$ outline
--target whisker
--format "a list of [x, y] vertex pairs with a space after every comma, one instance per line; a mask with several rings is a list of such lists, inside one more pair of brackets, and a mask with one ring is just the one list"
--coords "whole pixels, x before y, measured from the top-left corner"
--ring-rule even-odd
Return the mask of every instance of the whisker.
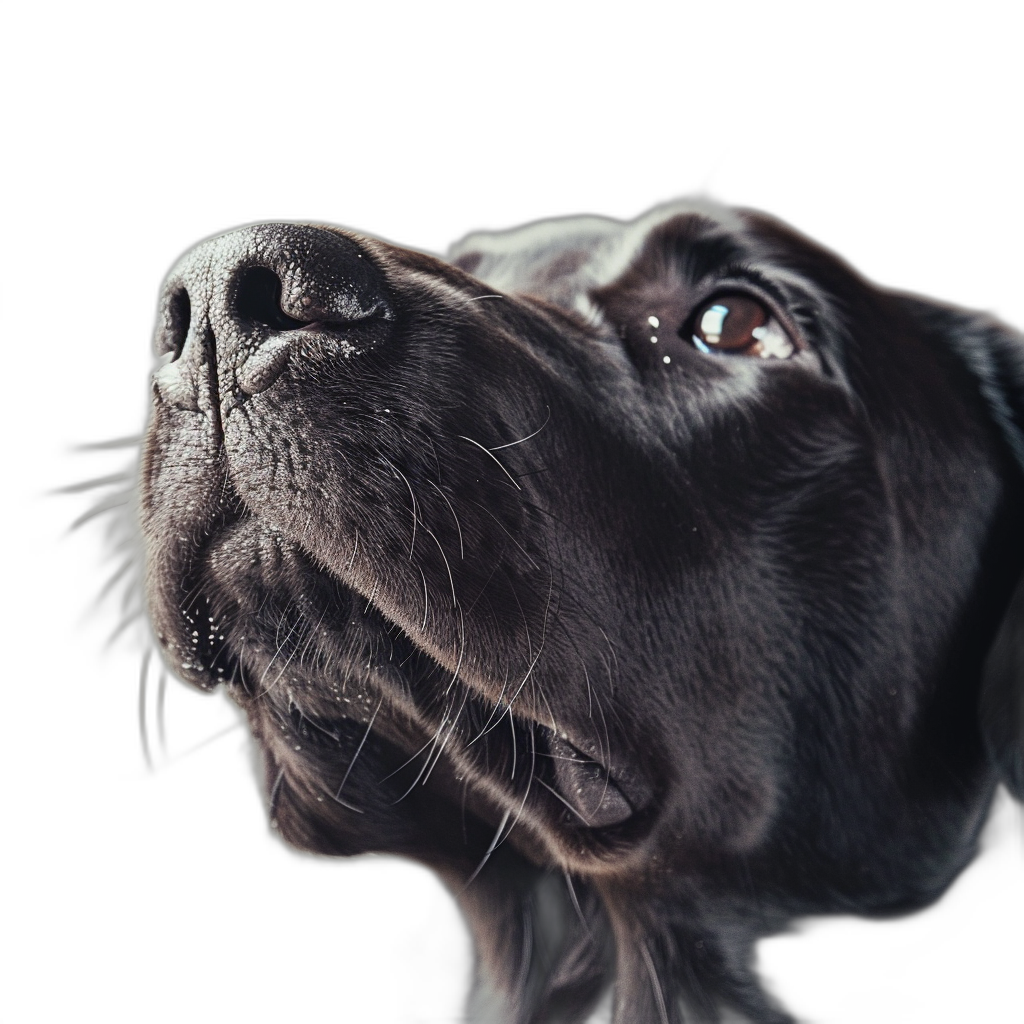
[[585, 825], [589, 827], [590, 823], [588, 819], [579, 811], [572, 806], [558, 791], [547, 783], [542, 779], [538, 778], [536, 781], [555, 796], [561, 803]]
[[510, 774], [510, 780], [514, 780], [517, 761], [517, 741], [514, 718], [510, 712], [508, 718], [512, 735], [512, 762]]
[[452, 679], [446, 690], [446, 695], [450, 692], [453, 685], [458, 680], [465, 654], [466, 646], [465, 618], [461, 608], [456, 605], [456, 609], [459, 613], [460, 623], [460, 641], [459, 654]]
[[[278, 656], [299, 625], [298, 619], [288, 629], [284, 637], [280, 642], [274, 654], [271, 658], [260, 679], [258, 686], [262, 687], [265, 680]], [[264, 696], [275, 687], [298, 652], [296, 647], [281, 666], [277, 675], [272, 682], [256, 694], [257, 698]]]
[[122, 619], [106, 640], [106, 646], [110, 646], [135, 622], [144, 616], [143, 610], [140, 608]]
[[117, 449], [132, 447], [137, 447], [141, 444], [142, 438], [140, 434], [135, 436], [126, 436], [105, 441], [84, 443], [73, 447], [71, 451], [80, 452], [86, 452]]
[[599, 695], [595, 694], [595, 700], [601, 723], [603, 738], [603, 744], [599, 740], [598, 745], [601, 761], [606, 770], [605, 792], [614, 767], [612, 763], [612, 754], [610, 736], [607, 721]]
[[334, 802], [355, 813], [364, 814], [364, 810], [353, 805], [333, 794], [329, 790], [325, 790], [328, 797]]
[[666, 1003], [654, 962], [646, 943], [641, 943], [640, 950], [650, 977], [658, 1008], [661, 1024], [670, 1024]]
[[440, 760], [446, 745], [454, 734], [457, 727], [459, 719], [466, 706], [470, 692], [468, 687], [463, 686], [463, 700], [458, 710], [453, 717], [451, 726], [447, 735], [440, 745], [433, 760], [433, 763], [423, 779], [422, 785], [425, 785], [437, 764]]
[[572, 878], [568, 870], [563, 869], [563, 875], [569, 894], [571, 902], [581, 923], [586, 934], [591, 935], [590, 927], [582, 911], [573, 883]]
[[[466, 746], [470, 746], [485, 735], [500, 722], [500, 718], [492, 727], [491, 723], [501, 706], [508, 683], [510, 667], [506, 661], [506, 668], [505, 675], [502, 687], [496, 702], [488, 718], [481, 729], [473, 739], [469, 741]], [[509, 710], [507, 707], [502, 713], [502, 718]]]
[[157, 696], [157, 708], [156, 712], [158, 739], [162, 753], [166, 755], [167, 750], [165, 724], [166, 696], [168, 676], [162, 667], [158, 677]]
[[[394, 801], [391, 806], [394, 806], [403, 801], [415, 788], [429, 768], [432, 762], [432, 751], [426, 759], [423, 765], [414, 780], [403, 794]], [[414, 757], [428, 748], [436, 744], [441, 731], [446, 723], [443, 718], [441, 725], [431, 738]], [[387, 778], [394, 774], [401, 769], [396, 769], [396, 772], [392, 772]], [[407, 761], [406, 764], [411, 763]]]
[[372, 729], [376, 717], [383, 703], [383, 695], [379, 701], [377, 706], [371, 717], [364, 733], [351, 760], [340, 784], [334, 796], [335, 800], [340, 800], [340, 795]]
[[423, 620], [421, 626], [421, 632], [425, 633], [427, 624], [429, 604], [427, 583], [425, 575], [421, 567], [417, 566], [418, 567], [423, 585], [424, 601], [424, 611]]
[[[379, 780], [379, 784], [382, 784], [390, 779], [412, 763], [418, 757], [431, 746], [434, 740], [431, 736], [422, 746], [397, 768]], [[409, 790], [411, 793], [412, 786]], [[399, 800], [404, 799], [404, 796]]]
[[456, 596], [454, 580], [451, 568], [442, 546], [434, 533], [424, 525], [424, 530], [435, 542], [438, 547], [447, 570], [449, 577], [453, 599], [453, 606], [458, 608], [458, 601]]
[[384, 462], [404, 481], [408, 489], [412, 504], [412, 517], [413, 521], [412, 530], [412, 534], [408, 559], [412, 560], [414, 551], [418, 518], [418, 505], [416, 497], [410, 482], [402, 471], [397, 468], [390, 460], [384, 457]]
[[461, 527], [458, 517], [451, 503], [439, 486], [429, 479], [428, 482], [438, 493], [448, 506], [452, 514], [456, 527], [458, 533], [460, 549], [460, 558], [464, 559], [465, 557], [463, 538]]
[[108, 577], [101, 587], [97, 595], [97, 601], [104, 599], [116, 585], [135, 564], [135, 559], [131, 557], [124, 560], [112, 575]]
[[531, 728], [531, 768], [526, 787], [523, 797], [512, 824], [498, 845], [505, 842], [518, 822], [521, 816], [530, 793], [535, 776], [536, 754], [536, 736]]
[[300, 663], [306, 656], [310, 648], [319, 635], [321, 627], [329, 610], [325, 607], [318, 620], [315, 626], [309, 630], [306, 641], [298, 651], [298, 659]]
[[474, 445], [490, 457], [501, 469], [516, 488], [521, 491], [521, 487], [505, 466], [501, 462], [490, 450], [476, 441], [464, 435], [457, 435], [458, 438], [469, 442]]
[[86, 523], [98, 517], [114, 510], [128, 505], [130, 500], [128, 497], [122, 497], [122, 500], [103, 502], [91, 508], [74, 520], [69, 527], [69, 532], [78, 529]]
[[273, 827], [276, 827], [276, 821], [275, 817], [276, 805], [285, 771], [282, 766], [278, 772], [272, 787], [268, 799], [268, 817]]
[[543, 653], [543, 636], [542, 638], [542, 645], [533, 660], [530, 664], [525, 675], [512, 696], [507, 703], [510, 710], [526, 684]]
[[492, 452], [500, 450], [524, 443], [535, 437], [545, 429], [549, 422], [551, 417], [551, 413], [550, 406], [547, 406], [547, 417], [541, 427], [532, 433], [516, 441], [510, 442], [506, 444], [493, 447], [488, 450]]
[[222, 728], [209, 736], [170, 758], [166, 763], [169, 766], [178, 763], [233, 732], [243, 728], [243, 722], [236, 722]]
[[529, 562], [532, 567], [539, 570], [541, 567], [530, 555], [526, 550], [493, 513], [483, 504], [471, 499], [467, 499], [473, 504], [490, 517], [506, 535]]
[[146, 650], [142, 657], [139, 676], [138, 697], [138, 720], [140, 739], [143, 755], [147, 769], [151, 772], [155, 771], [150, 746], [147, 716], [147, 681], [149, 664], [152, 651]]
[[500, 837], [510, 816], [511, 812], [506, 810], [501, 820], [493, 838], [482, 859], [470, 876], [462, 889], [463, 893], [472, 883], [486, 864], [499, 844]]
[[128, 472], [120, 472], [104, 476], [90, 479], [58, 488], [51, 492], [55, 495], [80, 493], [108, 485], [127, 483], [132, 479], [132, 474]]

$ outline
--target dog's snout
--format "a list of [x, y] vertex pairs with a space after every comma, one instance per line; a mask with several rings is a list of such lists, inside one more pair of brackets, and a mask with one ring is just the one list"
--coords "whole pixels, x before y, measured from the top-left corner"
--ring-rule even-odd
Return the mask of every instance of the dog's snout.
[[272, 387], [297, 353], [329, 353], [335, 348], [347, 357], [373, 347], [381, 333], [366, 328], [393, 320], [393, 308], [384, 275], [355, 241], [336, 230], [293, 224], [264, 224], [231, 232], [201, 244], [182, 257], [165, 287], [156, 342], [157, 354], [165, 364], [154, 377], [157, 394], [181, 408], [206, 409], [207, 401], [224, 416], [231, 407]]

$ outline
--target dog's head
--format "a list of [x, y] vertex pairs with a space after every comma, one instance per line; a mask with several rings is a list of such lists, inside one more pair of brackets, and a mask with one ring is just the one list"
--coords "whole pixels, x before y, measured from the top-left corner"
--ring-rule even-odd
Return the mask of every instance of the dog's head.
[[684, 1005], [706, 1018], [728, 1005], [754, 1020], [787, 1020], [750, 977], [751, 942], [797, 914], [828, 911], [891, 912], [930, 902], [966, 863], [998, 777], [1022, 797], [1019, 656], [1024, 599], [1011, 600], [1024, 557], [1020, 471], [1024, 345], [988, 319], [871, 287], [833, 256], [761, 214], [679, 203], [628, 224], [584, 217], [466, 238], [445, 261], [334, 228], [286, 224], [253, 225], [202, 243], [182, 258], [165, 284], [141, 490], [151, 621], [167, 662], [180, 677], [207, 689], [223, 683], [245, 710], [265, 761], [271, 817], [288, 841], [322, 853], [397, 852], [432, 865], [457, 893], [475, 933], [482, 967], [473, 1005], [479, 1018], [578, 1021], [614, 976], [618, 1021], [677, 1021]]

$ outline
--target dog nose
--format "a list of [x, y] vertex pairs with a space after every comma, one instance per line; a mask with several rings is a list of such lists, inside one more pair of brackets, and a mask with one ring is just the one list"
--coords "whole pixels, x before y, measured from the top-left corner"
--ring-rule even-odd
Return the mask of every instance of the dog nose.
[[260, 224], [212, 238], [186, 253], [172, 270], [164, 286], [154, 347], [163, 364], [153, 377], [157, 396], [187, 410], [217, 411], [222, 417], [234, 406], [269, 388], [282, 374], [297, 350], [307, 350], [315, 339], [319, 352], [334, 346], [347, 357], [373, 347], [381, 333], [362, 329], [371, 323], [392, 321], [395, 315], [384, 276], [356, 241], [336, 229], [290, 224]]

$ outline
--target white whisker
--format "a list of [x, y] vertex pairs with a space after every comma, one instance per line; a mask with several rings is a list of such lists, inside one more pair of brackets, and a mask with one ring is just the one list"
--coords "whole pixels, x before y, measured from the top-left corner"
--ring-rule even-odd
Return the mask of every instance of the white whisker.
[[448, 506], [452, 514], [456, 527], [459, 539], [460, 553], [460, 558], [465, 559], [465, 553], [461, 526], [457, 515], [454, 508], [449, 500], [438, 485], [433, 482], [428, 480], [428, 482], [438, 493]]
[[448, 573], [453, 600], [453, 607], [458, 608], [458, 601], [456, 595], [454, 580], [451, 568], [442, 546], [434, 533], [424, 525], [425, 532], [433, 539], [439, 550]]
[[423, 586], [424, 607], [423, 618], [421, 625], [421, 632], [425, 633], [427, 624], [429, 604], [428, 595], [428, 590], [426, 578], [421, 567], [417, 566], [420, 573]]
[[490, 448], [489, 451], [493, 452], [521, 444], [532, 439], [542, 432], [549, 423], [551, 416], [550, 405], [547, 408], [547, 417], [541, 427], [532, 433], [518, 440]]
[[[365, 731], [348, 766], [337, 791], [333, 795], [333, 799], [339, 803], [343, 803], [340, 798], [341, 793], [358, 759], [369, 736], [378, 713], [383, 703], [383, 695], [379, 701], [368, 723]], [[344, 806], [359, 813], [364, 812], [345, 803]]]
[[505, 466], [493, 455], [492, 451], [471, 438], [464, 435], [456, 435], [461, 439], [469, 442], [474, 445], [490, 457], [501, 469], [516, 488], [521, 491], [521, 487]]
[[482, 859], [470, 876], [463, 887], [463, 892], [474, 881], [488, 861], [499, 843], [503, 831], [508, 821], [511, 812], [506, 810], [501, 820], [493, 838]]
[[412, 560], [414, 551], [418, 519], [418, 505], [416, 497], [411, 484], [403, 472], [400, 470], [388, 459], [384, 457], [384, 462], [401, 478], [406, 485], [410, 495], [412, 505], [411, 509], [412, 517], [412, 533], [408, 558]]
[[641, 943], [640, 948], [651, 982], [660, 1016], [661, 1024], [670, 1024], [667, 1008], [663, 992], [651, 954], [645, 943]]
[[571, 902], [587, 936], [591, 934], [589, 925], [582, 911], [572, 880], [571, 876], [567, 870], [563, 869], [563, 875], [569, 894]]

